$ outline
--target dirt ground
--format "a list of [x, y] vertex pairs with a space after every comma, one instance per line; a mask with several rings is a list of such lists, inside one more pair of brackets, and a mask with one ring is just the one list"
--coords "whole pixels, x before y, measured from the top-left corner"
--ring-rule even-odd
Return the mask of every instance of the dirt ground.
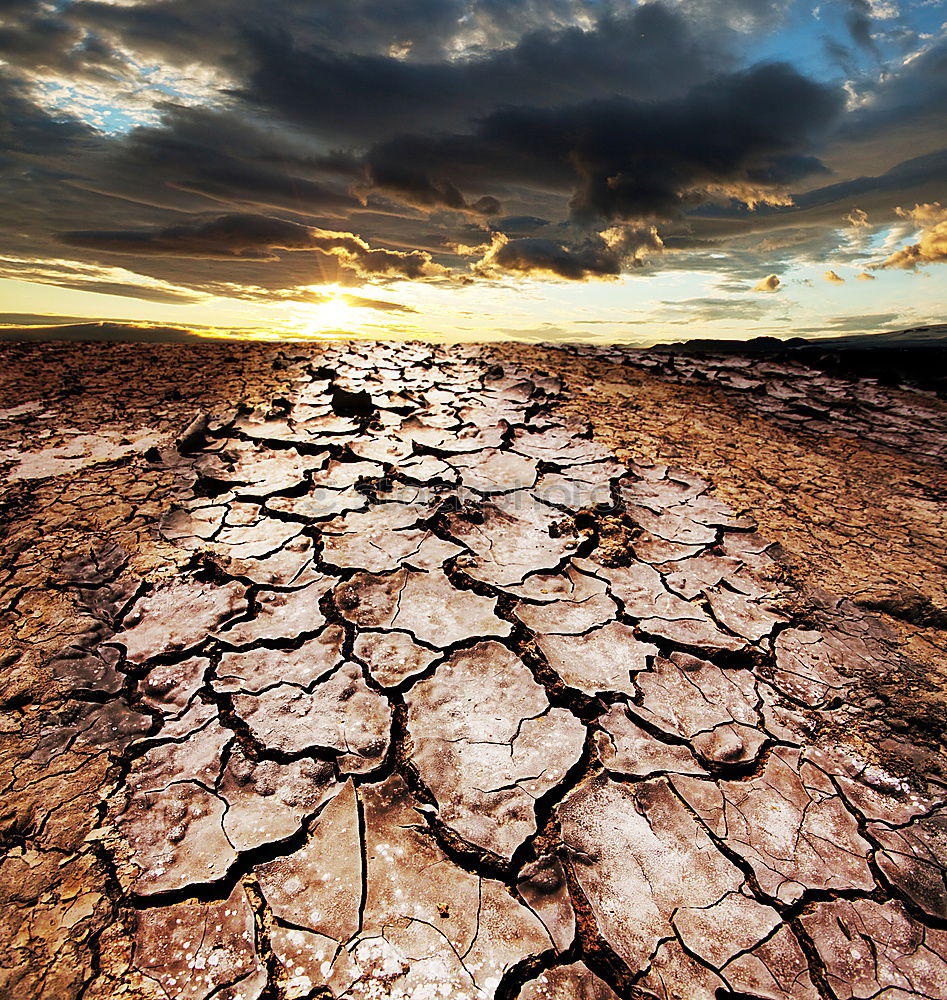
[[[194, 565], [187, 554], [158, 537], [156, 522], [192, 486], [163, 459], [202, 413], [211, 420], [236, 404], [267, 407], [291, 392], [300, 371], [285, 360], [311, 351], [290, 346], [8, 345], [0, 347], [0, 460], [7, 477], [0, 493], [2, 544], [0, 695], [3, 713], [0, 753], [7, 778], [0, 815], [0, 904], [9, 916], [0, 932], [0, 994], [14, 998], [136, 995], [132, 987], [107, 975], [131, 946], [115, 861], [95, 830], [102, 813], [102, 790], [116, 780], [108, 741], [130, 741], [147, 728], [148, 719], [115, 722], [124, 731], [51, 748], [69, 724], [81, 731], [86, 708], [102, 704], [101, 693], [76, 691], [74, 670], [61, 670], [62, 660], [82, 656], [148, 582]], [[918, 768], [937, 773], [947, 724], [947, 475], [942, 464], [905, 446], [778, 421], [748, 403], [741, 388], [691, 383], [609, 360], [578, 356], [546, 346], [503, 345], [484, 348], [484, 356], [563, 379], [565, 394], [558, 411], [591, 423], [593, 435], [622, 461], [677, 466], [712, 482], [715, 495], [757, 522], [760, 535], [779, 544], [781, 566], [800, 595], [800, 614], [845, 617], [849, 606], [874, 614], [899, 650], [888, 671], [862, 678], [860, 712], [838, 734], [884, 753], [886, 741], [916, 744]], [[947, 406], [933, 395], [889, 391], [942, 426]]]
[[[906, 655], [920, 668], [881, 680], [877, 687], [889, 725], [937, 739], [945, 732], [947, 700], [947, 471], [942, 463], [922, 460], [909, 449], [898, 450], [854, 437], [786, 428], [745, 407], [740, 391], [665, 382], [647, 372], [581, 358], [573, 360], [564, 377], [573, 394], [564, 406], [577, 417], [590, 421], [596, 435], [622, 458], [678, 465], [712, 481], [716, 494], [755, 517], [762, 535], [780, 544], [787, 568], [800, 586], [844, 598], [878, 615], [893, 631]], [[947, 403], [932, 395], [890, 390], [890, 394], [928, 407], [943, 420], [947, 417]], [[535, 364], [548, 364], [549, 352], [524, 350]]]

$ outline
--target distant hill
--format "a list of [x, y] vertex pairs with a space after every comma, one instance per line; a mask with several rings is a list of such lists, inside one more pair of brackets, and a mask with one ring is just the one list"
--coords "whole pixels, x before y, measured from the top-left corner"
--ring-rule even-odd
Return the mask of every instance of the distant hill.
[[107, 321], [103, 322], [84, 322], [55, 325], [35, 325], [0, 327], [0, 341], [33, 342], [80, 342], [103, 341], [161, 343], [183, 343], [220, 342], [228, 338], [203, 335], [185, 328], [158, 326], [143, 326]]
[[748, 341], [726, 340], [696, 340], [654, 347], [651, 351], [681, 354], [732, 354], [764, 356], [777, 360], [793, 360], [816, 369], [844, 376], [873, 378], [887, 385], [907, 385], [935, 392], [947, 398], [947, 324], [933, 324], [903, 330], [819, 339], [760, 337]]

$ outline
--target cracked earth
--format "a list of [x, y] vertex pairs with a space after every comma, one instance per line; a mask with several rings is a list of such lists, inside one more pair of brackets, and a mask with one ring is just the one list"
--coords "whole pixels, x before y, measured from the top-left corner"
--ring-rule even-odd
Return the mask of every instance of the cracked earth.
[[[0, 417], [5, 470], [4, 703], [0, 990], [6, 998], [606, 1000], [610, 998], [813, 1000], [942, 1000], [947, 994], [947, 759], [943, 754], [943, 677], [932, 664], [945, 647], [943, 478], [947, 412], [937, 397], [802, 371], [580, 348], [581, 362], [555, 349], [341, 345], [212, 353], [151, 349], [148, 377], [132, 371], [137, 349], [30, 347], [10, 352], [21, 374]], [[680, 385], [711, 380], [731, 395], [703, 400], [718, 414], [716, 447], [752, 449], [746, 409], [765, 422], [772, 446], [826, 456], [841, 442], [889, 463], [889, 481], [906, 468], [932, 506], [914, 511], [927, 530], [914, 547], [919, 565], [889, 571], [918, 598], [893, 604], [870, 565], [849, 558], [863, 601], [799, 562], [765, 532], [793, 536], [777, 509], [789, 492], [732, 459], [707, 476], [707, 452], [691, 451], [691, 468], [659, 459], [654, 434], [679, 453], [707, 432], [673, 422], [674, 405], [701, 413]], [[826, 506], [813, 544], [834, 554], [853, 538]], [[155, 386], [162, 357], [183, 389]], [[744, 462], [766, 472], [763, 448]]]

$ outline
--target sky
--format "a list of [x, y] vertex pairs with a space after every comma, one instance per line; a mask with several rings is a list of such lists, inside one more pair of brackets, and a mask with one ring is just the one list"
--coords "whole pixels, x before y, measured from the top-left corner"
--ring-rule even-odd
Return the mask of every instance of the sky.
[[0, 0], [0, 326], [106, 319], [279, 339], [331, 336], [652, 343], [708, 337], [836, 336], [944, 322], [947, 314], [947, 0], [371, 0]]

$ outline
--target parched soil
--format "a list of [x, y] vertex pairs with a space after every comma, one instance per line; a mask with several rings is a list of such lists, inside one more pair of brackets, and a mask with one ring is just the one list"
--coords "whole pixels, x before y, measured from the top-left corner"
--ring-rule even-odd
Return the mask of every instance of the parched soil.
[[0, 375], [0, 460], [3, 464], [2, 671], [4, 796], [0, 824], [0, 995], [19, 998], [479, 998], [837, 999], [891, 992], [931, 1000], [947, 980], [947, 756], [947, 575], [947, 407], [936, 396], [767, 360], [524, 345], [5, 345]]

